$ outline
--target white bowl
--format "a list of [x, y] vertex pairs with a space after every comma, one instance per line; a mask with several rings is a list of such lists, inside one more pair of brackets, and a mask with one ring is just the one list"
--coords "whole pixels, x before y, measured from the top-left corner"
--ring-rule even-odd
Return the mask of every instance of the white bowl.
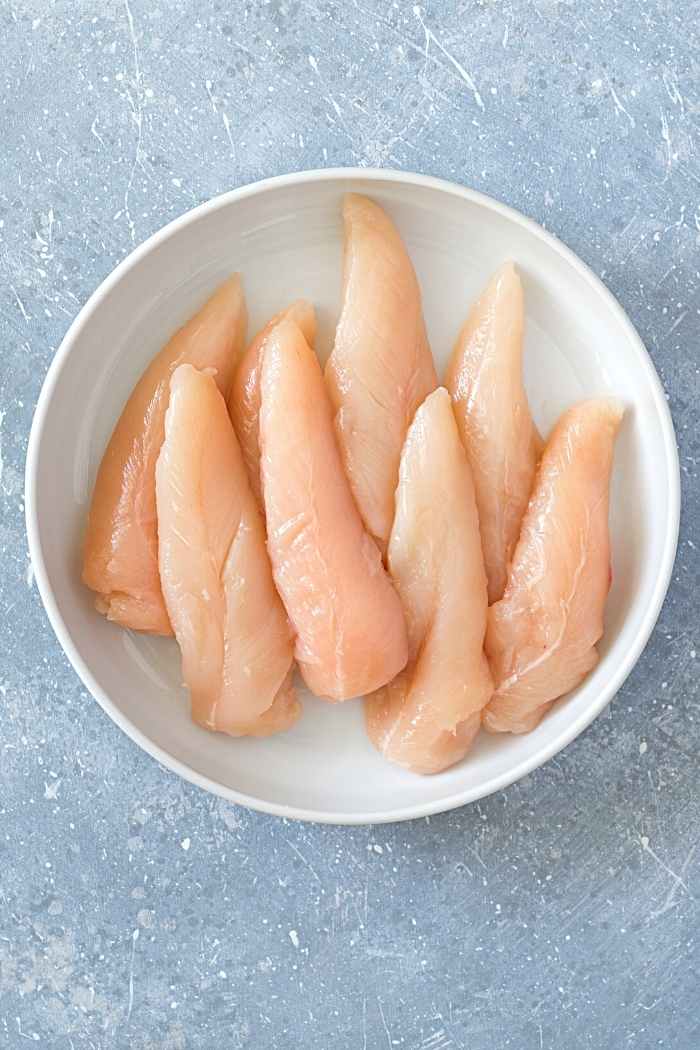
[[[38, 587], [58, 639], [83, 682], [115, 722], [154, 758], [193, 783], [237, 803], [277, 815], [335, 823], [372, 823], [413, 818], [460, 806], [504, 787], [542, 764], [577, 736], [608, 703], [639, 657], [659, 613], [670, 578], [678, 534], [680, 492], [677, 447], [664, 393], [647, 352], [622, 309], [588, 267], [549, 233], [511, 209], [476, 192], [434, 178], [394, 171], [342, 169], [298, 173], [243, 187], [192, 210], [145, 242], [108, 277], [77, 316], [51, 365], [35, 413], [27, 459], [26, 510], [29, 545]], [[560, 700], [532, 733], [521, 736], [480, 734], [467, 758], [441, 775], [426, 777], [406, 772], [383, 760], [366, 737], [361, 699], [331, 707], [302, 690], [304, 717], [289, 732], [261, 741], [211, 734], [190, 722], [175, 640], [141, 636], [116, 626], [94, 611], [93, 594], [81, 582], [81, 543], [96, 468], [130, 390], [154, 354], [234, 269], [242, 272], [253, 332], [278, 308], [302, 295], [315, 306], [320, 323], [318, 346], [322, 363], [330, 352], [339, 303], [342, 251], [341, 197], [349, 189], [372, 196], [394, 219], [410, 250], [422, 289], [428, 329], [439, 375], [443, 373], [459, 329], [488, 278], [501, 263], [512, 258], [524, 283], [527, 319], [523, 370], [535, 421], [545, 434], [569, 403], [600, 390], [623, 398], [628, 408], [616, 446], [611, 505], [613, 577], [598, 665], [579, 688]]]

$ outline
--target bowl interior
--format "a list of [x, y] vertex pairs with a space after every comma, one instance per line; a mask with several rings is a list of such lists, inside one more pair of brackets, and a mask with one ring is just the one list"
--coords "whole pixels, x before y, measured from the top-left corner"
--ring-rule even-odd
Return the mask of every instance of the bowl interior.
[[[477, 798], [510, 782], [547, 759], [585, 727], [610, 698], [634, 663], [656, 619], [668, 580], [677, 532], [677, 458], [669, 412], [650, 360], [623, 313], [588, 269], [542, 230], [496, 202], [445, 183], [397, 173], [334, 172], [288, 177], [226, 195], [183, 218], [140, 248], [95, 294], [69, 332], [49, 374], [33, 429], [28, 468], [28, 525], [37, 581], [60, 640], [84, 682], [118, 724], [163, 763], [212, 791], [267, 811], [329, 821], [365, 822], [421, 815]], [[312, 303], [319, 319], [318, 354], [325, 363], [338, 314], [342, 255], [341, 197], [348, 189], [372, 195], [397, 223], [412, 256], [422, 290], [427, 325], [439, 376], [443, 374], [458, 331], [490, 275], [504, 260], [513, 259], [524, 283], [527, 318], [523, 369], [535, 421], [545, 435], [568, 404], [595, 391], [612, 392], [628, 405], [616, 448], [611, 505], [613, 576], [598, 666], [579, 688], [558, 702], [535, 731], [523, 737], [480, 735], [466, 760], [435, 778], [403, 772], [382, 759], [366, 738], [361, 699], [331, 707], [300, 689], [305, 715], [290, 731], [263, 741], [232, 739], [200, 729], [190, 721], [176, 642], [124, 631], [95, 612], [92, 594], [82, 584], [80, 546], [97, 465], [127, 397], [149, 360], [233, 270], [242, 272], [249, 310], [251, 334], [283, 305], [302, 295]]]

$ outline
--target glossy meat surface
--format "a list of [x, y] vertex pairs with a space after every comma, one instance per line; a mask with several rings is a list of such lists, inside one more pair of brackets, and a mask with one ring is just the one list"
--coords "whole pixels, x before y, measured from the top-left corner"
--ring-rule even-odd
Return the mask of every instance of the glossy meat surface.
[[263, 356], [260, 417], [261, 469], [267, 524], [268, 545], [275, 581], [297, 634], [295, 654], [305, 681], [315, 693], [335, 702], [373, 690], [393, 678], [405, 665], [407, 657], [406, 625], [400, 602], [383, 567], [377, 546], [365, 531], [344, 474], [333, 431], [332, 411], [318, 363], [296, 322], [288, 316], [270, 334]]
[[379, 206], [367, 197], [350, 193], [342, 200], [345, 239], [341, 312], [332, 353], [326, 366], [325, 377], [334, 411], [334, 425], [343, 464], [356, 503], [366, 527], [385, 557], [394, 515], [394, 498], [398, 480], [399, 460], [408, 427], [417, 408], [438, 384], [421, 308], [421, 296], [412, 261], [395, 226]]
[[287, 316], [291, 316], [299, 326], [310, 348], [313, 349], [318, 327], [312, 307], [306, 300], [300, 299], [279, 311], [258, 331], [249, 345], [236, 369], [228, 402], [228, 410], [248, 472], [250, 484], [262, 515], [264, 510], [260, 476], [259, 415], [260, 409], [260, 376], [264, 349], [271, 331]]
[[291, 685], [294, 636], [272, 578], [263, 525], [249, 483], [243, 459], [221, 395], [211, 374], [183, 364], [174, 373], [170, 383], [171, 395], [165, 423], [166, 434], [156, 467], [160, 573], [167, 610], [182, 652], [183, 676], [191, 696], [193, 720], [202, 726], [234, 735], [265, 736], [290, 727], [301, 716], [302, 708]]
[[95, 602], [97, 609], [125, 627], [167, 636], [173, 633], [163, 599], [158, 568], [155, 481], [155, 466], [164, 437], [164, 420], [168, 404], [170, 379], [177, 366], [187, 362], [198, 368], [216, 368], [216, 383], [224, 398], [228, 396], [233, 373], [245, 341], [247, 315], [241, 277], [237, 273], [224, 283], [187, 324], [178, 330], [141, 376], [129, 399], [116, 426], [98, 469], [83, 545], [83, 581], [98, 593]]
[[503, 598], [490, 608], [485, 643], [494, 676], [495, 693], [483, 713], [483, 726], [492, 731], [522, 733], [533, 729], [555, 700], [578, 685], [599, 660], [595, 646], [603, 631], [603, 612], [611, 581], [609, 526], [609, 493], [615, 439], [625, 410], [621, 401], [598, 394], [573, 405], [557, 423], [546, 445], [511, 566]]
[[450, 392], [462, 441], [473, 472], [483, 551], [489, 587], [489, 605], [501, 598], [505, 587], [507, 566], [513, 553], [532, 488], [541, 442], [532, 420], [522, 379], [522, 354], [525, 315], [522, 285], [512, 263], [506, 263], [494, 274], [470, 314], [457, 340], [445, 379], [445, 385]]
[[406, 769], [422, 773], [437, 773], [464, 758], [481, 724], [481, 711], [492, 692], [492, 678], [482, 649], [487, 617], [487, 585], [482, 556], [472, 474], [460, 441], [447, 390], [439, 387], [416, 412], [402, 454], [396, 502], [397, 510], [388, 550], [389, 571], [404, 605], [409, 635], [409, 661], [402, 674], [366, 699], [366, 718], [369, 737], [383, 755]]

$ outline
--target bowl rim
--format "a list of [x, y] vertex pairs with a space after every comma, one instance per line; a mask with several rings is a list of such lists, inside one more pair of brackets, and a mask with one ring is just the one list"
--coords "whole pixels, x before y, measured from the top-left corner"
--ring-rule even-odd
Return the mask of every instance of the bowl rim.
[[[70, 325], [48, 369], [35, 409], [28, 443], [25, 473], [25, 519], [31, 560], [39, 593], [52, 627], [74, 670], [109, 717], [138, 745], [164, 767], [205, 791], [247, 808], [289, 819], [338, 825], [364, 825], [415, 819], [452, 810], [501, 790], [541, 766], [571, 742], [595, 719], [622, 685], [642, 653], [660, 613], [673, 571], [680, 523], [680, 466], [674, 428], [663, 386], [641, 338], [617, 300], [587, 264], [553, 234], [508, 205], [478, 191], [438, 177], [392, 169], [338, 167], [301, 171], [268, 178], [233, 189], [189, 210], [149, 237], [115, 267], [89, 298]], [[276, 189], [317, 182], [339, 182], [343, 180], [385, 182], [439, 191], [483, 207], [523, 228], [553, 250], [589, 284], [629, 337], [647, 381], [662, 426], [664, 455], [669, 481], [669, 498], [666, 510], [662, 559], [652, 596], [634, 640], [595, 703], [557, 735], [555, 739], [507, 771], [482, 784], [438, 800], [369, 813], [335, 812], [280, 805], [230, 789], [196, 771], [151, 740], [121, 712], [85, 666], [60, 613], [43, 557], [37, 514], [37, 480], [38, 462], [47, 411], [64, 364], [84, 326], [122, 277], [158, 246], [190, 224], [232, 203]]]

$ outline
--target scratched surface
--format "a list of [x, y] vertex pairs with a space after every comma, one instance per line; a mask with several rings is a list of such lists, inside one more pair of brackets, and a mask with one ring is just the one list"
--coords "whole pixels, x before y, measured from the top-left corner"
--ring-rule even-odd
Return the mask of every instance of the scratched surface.
[[[476, 0], [426, 3], [196, 0], [7, 0], [0, 6], [3, 164], [0, 170], [1, 474], [0, 573], [0, 1046], [24, 1047], [27, 1039], [55, 1048], [322, 1048], [442, 1050], [454, 1048], [697, 1047], [700, 1041], [696, 940], [700, 926], [698, 620], [697, 376], [700, 365], [700, 203], [699, 2], [665, 0]], [[503, 199], [555, 232], [600, 274], [635, 322], [663, 379], [679, 435], [684, 495], [680, 550], [668, 599], [646, 653], [605, 714], [551, 763], [495, 797], [429, 821], [355, 830], [306, 826], [235, 808], [181, 782], [137, 749], [89, 698], [59, 650], [33, 583], [23, 520], [23, 469], [31, 417], [46, 369], [73, 316], [118, 261], [167, 221], [224, 190], [273, 174], [326, 165], [381, 165], [442, 175]]]

